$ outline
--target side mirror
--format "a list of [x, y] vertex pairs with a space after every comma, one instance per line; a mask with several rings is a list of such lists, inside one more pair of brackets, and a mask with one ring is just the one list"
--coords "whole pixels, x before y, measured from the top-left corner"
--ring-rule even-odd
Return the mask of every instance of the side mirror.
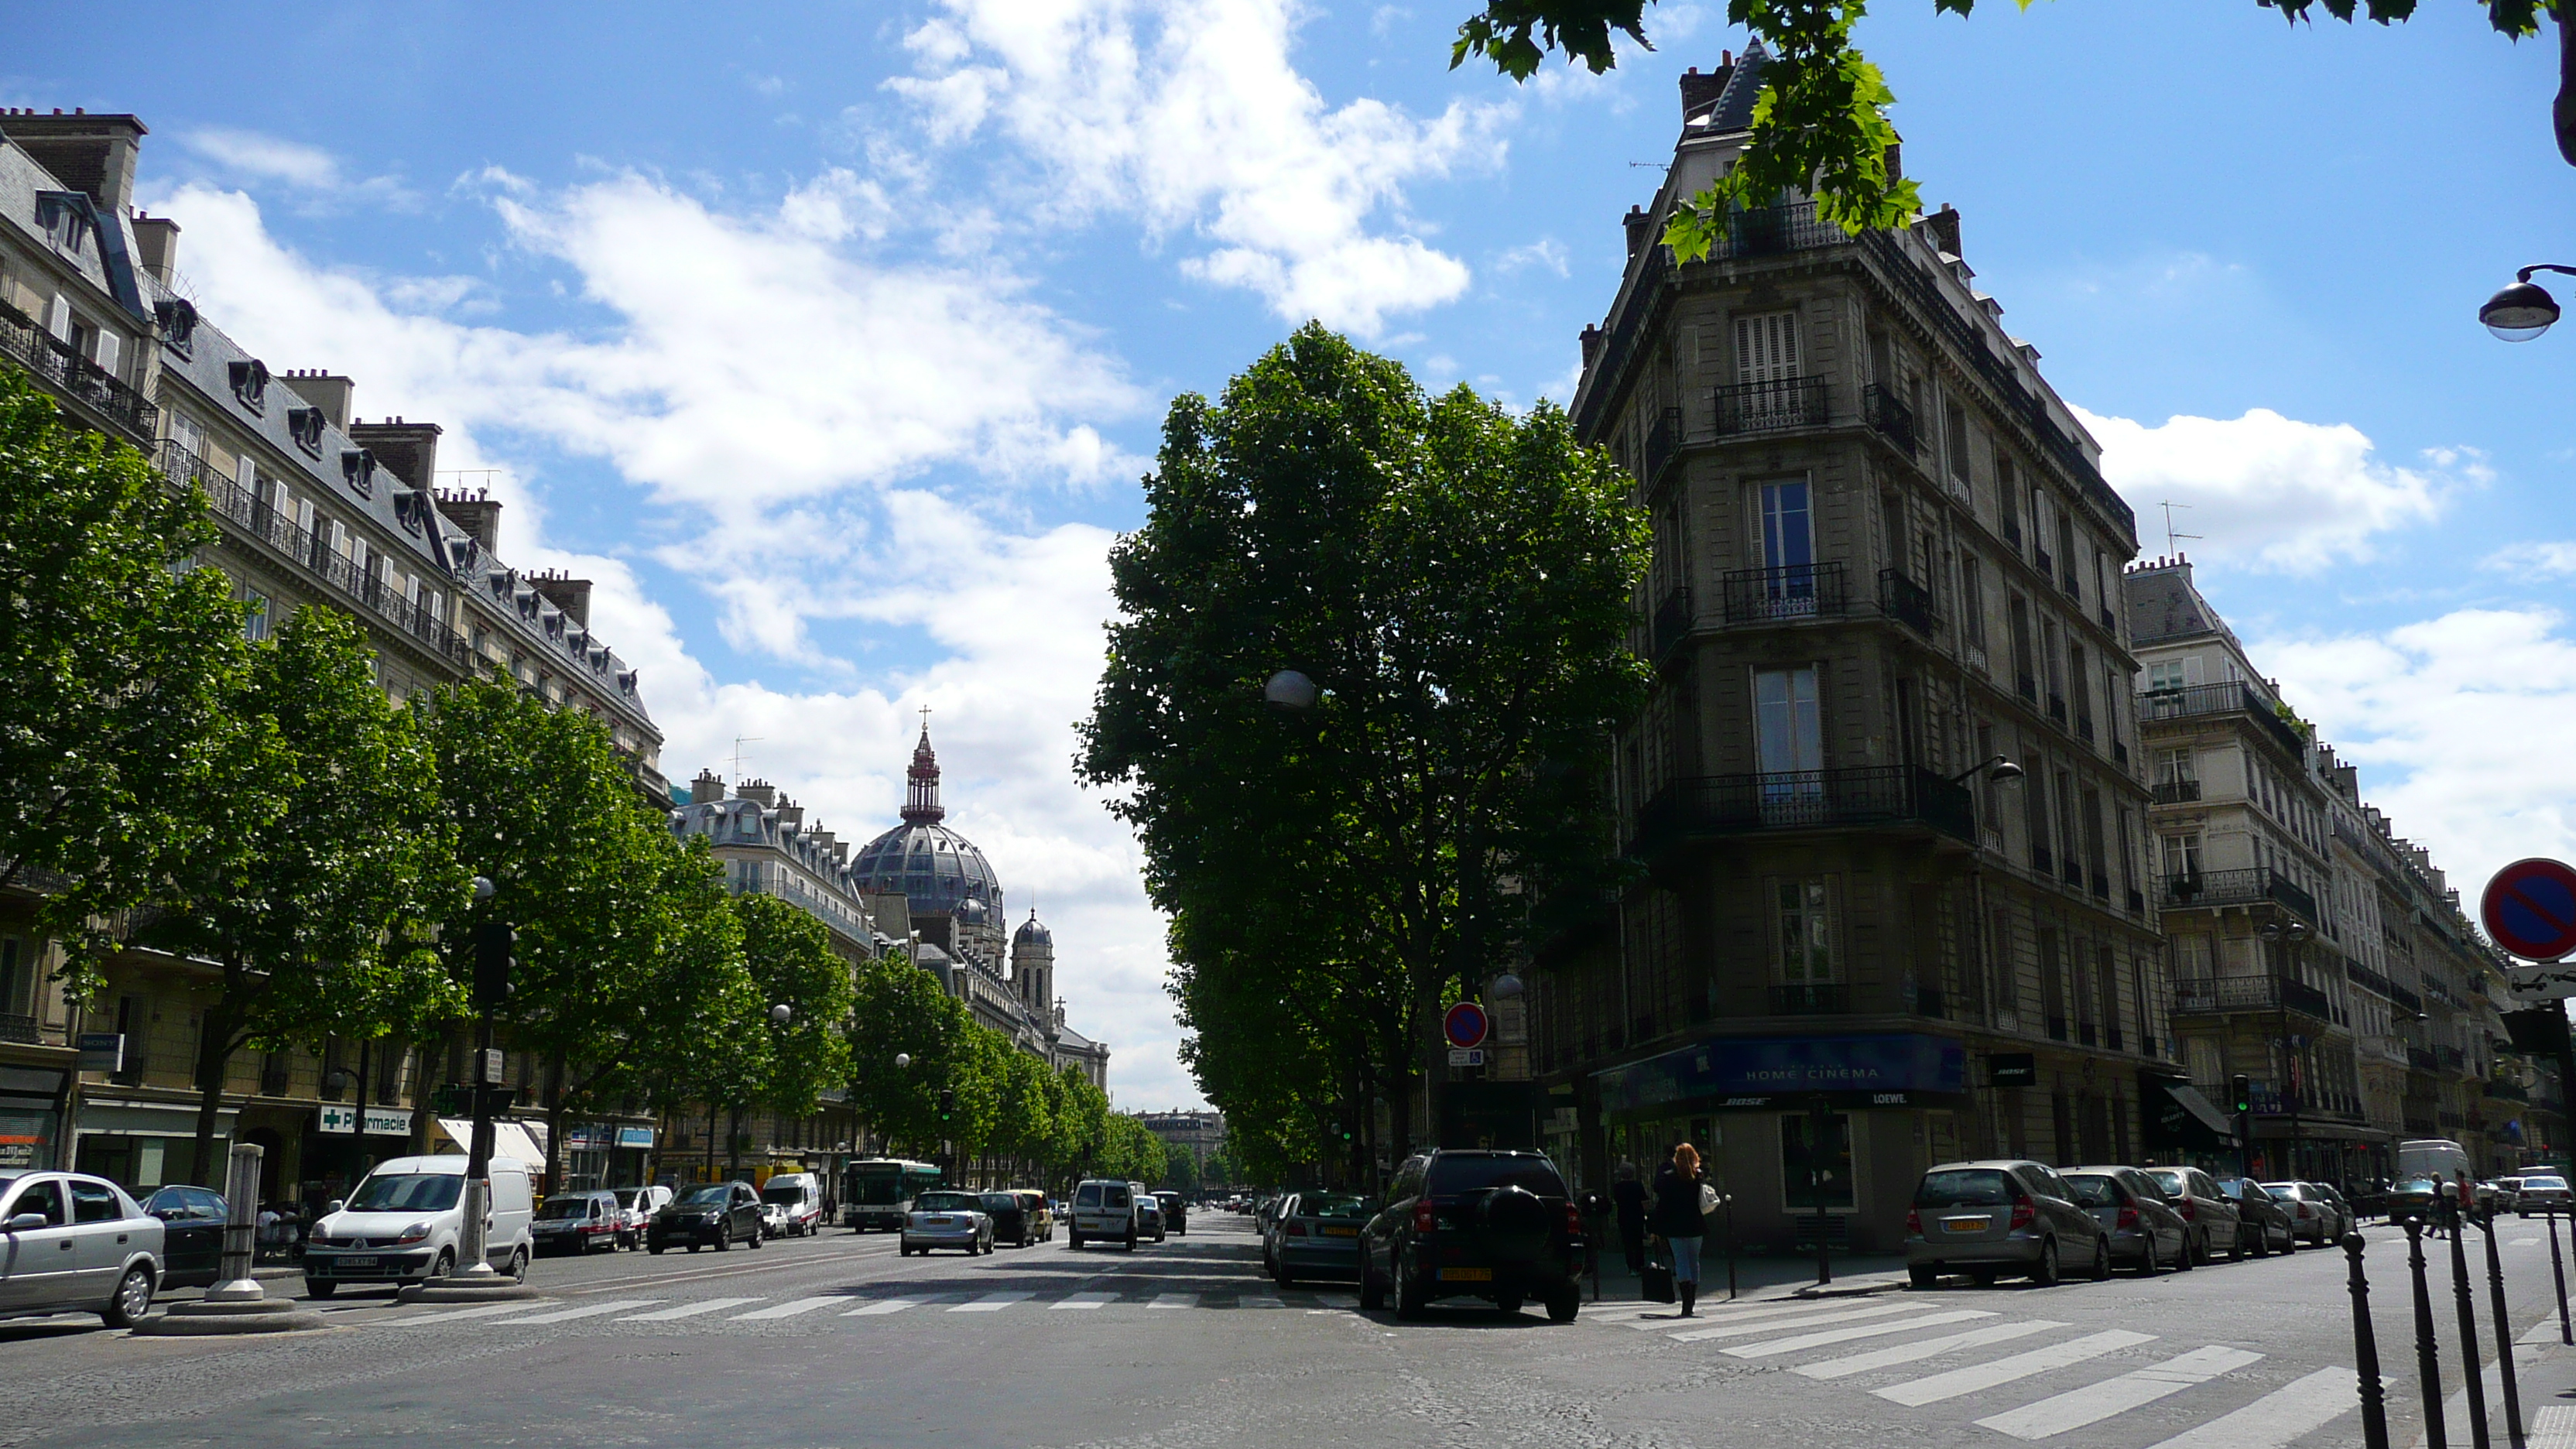
[[42, 1212], [23, 1212], [13, 1216], [0, 1226], [0, 1231], [15, 1233], [39, 1230], [50, 1225], [50, 1221]]
[[325, 1203], [323, 1210], [324, 1215], [339, 1213], [345, 1206], [345, 1200], [335, 1199]]

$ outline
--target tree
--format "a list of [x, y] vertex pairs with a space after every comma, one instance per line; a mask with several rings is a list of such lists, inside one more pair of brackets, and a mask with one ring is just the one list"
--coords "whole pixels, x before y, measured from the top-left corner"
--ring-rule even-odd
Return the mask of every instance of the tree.
[[[849, 1035], [851, 1051], [850, 1079], [853, 1103], [864, 1119], [898, 1151], [933, 1152], [950, 1135], [938, 1114], [939, 1091], [973, 1090], [972, 1071], [979, 1057], [970, 1038], [981, 1030], [964, 1007], [904, 953], [888, 953], [857, 970]], [[909, 1058], [907, 1065], [897, 1065], [898, 1055]]]
[[197, 550], [215, 539], [202, 493], [174, 491], [132, 447], [65, 424], [53, 403], [16, 370], [0, 370], [0, 671], [0, 888], [33, 886], [54, 891], [47, 929], [75, 947], [70, 976], [77, 996], [96, 989], [97, 950], [113, 940], [87, 926], [136, 904], [160, 883], [163, 870], [252, 827], [272, 809], [266, 800], [232, 802], [247, 818], [230, 821], [212, 795], [244, 742], [229, 711], [242, 687], [250, 655], [229, 580], [218, 571], [190, 567]]
[[1165, 1148], [1165, 1165], [1160, 1185], [1189, 1197], [1197, 1196], [1201, 1186], [1201, 1168], [1196, 1153], [1187, 1146], [1166, 1143]]
[[[852, 969], [832, 948], [828, 929], [813, 915], [777, 897], [754, 893], [736, 897], [732, 905], [741, 923], [746, 964], [763, 1006], [761, 1018], [768, 1036], [768, 1073], [758, 1101], [780, 1113], [798, 1117], [815, 1111], [824, 1090], [847, 1087], [853, 1058], [847, 1030], [854, 1001]], [[779, 1005], [789, 1009], [783, 1023], [772, 1014]]]
[[[1531, 889], [1600, 873], [1609, 851], [1600, 780], [1611, 729], [1641, 702], [1646, 669], [1626, 648], [1647, 542], [1628, 476], [1545, 403], [1520, 418], [1461, 388], [1431, 399], [1398, 366], [1312, 323], [1230, 382], [1220, 402], [1184, 395], [1169, 410], [1144, 526], [1112, 552], [1119, 616], [1079, 768], [1139, 833], [1149, 894], [1171, 917], [1172, 989], [1191, 1033], [1187, 1060], [1241, 1137], [1308, 1151], [1321, 1120], [1385, 1097], [1403, 1108], [1433, 1046], [1431, 1023], [1445, 996], [1487, 976], [1521, 930], [1520, 896], [1499, 888], [1509, 878]], [[1264, 705], [1264, 680], [1292, 666], [1323, 687], [1311, 709], [1285, 714]]]
[[166, 864], [133, 938], [140, 945], [213, 962], [220, 972], [217, 998], [205, 1011], [197, 1070], [196, 1171], [207, 1171], [230, 1061], [246, 1045], [274, 1049], [331, 1035], [414, 1035], [462, 1011], [462, 998], [432, 944], [430, 927], [468, 899], [467, 876], [457, 863], [454, 832], [442, 815], [435, 759], [411, 712], [391, 705], [374, 679], [374, 664], [358, 625], [334, 609], [308, 605], [252, 652], [243, 688], [229, 703], [235, 719], [188, 830], [202, 845], [195, 857]]
[[[1729, 173], [1676, 209], [1664, 239], [1684, 262], [1705, 258], [1733, 215], [1793, 191], [1813, 191], [1820, 216], [1852, 231], [1905, 225], [1921, 212], [1915, 182], [1890, 175], [1886, 163], [1897, 138], [1884, 110], [1895, 99], [1882, 74], [1851, 42], [1868, 0], [1728, 0], [1728, 21], [1747, 28], [1769, 51], [1746, 151]], [[1531, 76], [1551, 49], [1599, 74], [1615, 65], [1614, 31], [1649, 49], [1643, 21], [1646, 0], [1491, 0], [1486, 9], [1463, 22], [1452, 51], [1453, 69], [1471, 55], [1483, 55], [1516, 81]], [[2552, 129], [2562, 158], [2576, 166], [2576, 19], [2560, 3], [2546, 6], [2558, 18], [2562, 83], [2552, 109]], [[2317, 9], [2348, 24], [2364, 16], [2385, 26], [2412, 16], [2417, 0], [2257, 0], [2292, 23], [2313, 19]], [[2480, 0], [2494, 30], [2516, 41], [2537, 34], [2545, 0]], [[1976, 0], [1933, 0], [1935, 10], [1969, 15]]]

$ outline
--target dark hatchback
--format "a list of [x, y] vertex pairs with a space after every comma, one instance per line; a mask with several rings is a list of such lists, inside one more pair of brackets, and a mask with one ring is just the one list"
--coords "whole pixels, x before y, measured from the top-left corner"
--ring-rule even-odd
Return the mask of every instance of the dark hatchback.
[[2294, 1252], [2296, 1244], [2294, 1225], [2287, 1211], [2257, 1181], [2241, 1178], [2220, 1180], [2218, 1188], [2239, 1210], [2241, 1231], [2245, 1238], [2247, 1250], [2257, 1257], [2266, 1256], [2276, 1248], [2283, 1253]]
[[676, 1199], [657, 1210], [647, 1230], [647, 1248], [658, 1255], [674, 1244], [684, 1245], [693, 1252], [706, 1245], [722, 1252], [737, 1240], [757, 1249], [763, 1242], [762, 1200], [748, 1183], [738, 1182], [705, 1184], [685, 1189]]
[[1362, 1308], [1380, 1309], [1392, 1291], [1398, 1316], [1412, 1318], [1440, 1297], [1475, 1297], [1491, 1302], [1505, 1313], [1517, 1313], [1528, 1298], [1540, 1299], [1553, 1322], [1574, 1321], [1581, 1301], [1578, 1275], [1585, 1248], [1582, 1220], [1560, 1174], [1544, 1154], [1529, 1151], [1439, 1150], [1409, 1159], [1398, 1172], [1385, 1205], [1362, 1229], [1359, 1267]]
[[146, 1213], [165, 1224], [161, 1288], [212, 1286], [219, 1278], [223, 1230], [229, 1218], [228, 1204], [220, 1194], [203, 1187], [172, 1185], [156, 1189], [142, 1205]]
[[1010, 1243], [1023, 1248], [1031, 1246], [1045, 1236], [1039, 1212], [1033, 1212], [1030, 1199], [1015, 1191], [994, 1191], [980, 1194], [982, 1210], [992, 1221], [992, 1239], [995, 1244]]

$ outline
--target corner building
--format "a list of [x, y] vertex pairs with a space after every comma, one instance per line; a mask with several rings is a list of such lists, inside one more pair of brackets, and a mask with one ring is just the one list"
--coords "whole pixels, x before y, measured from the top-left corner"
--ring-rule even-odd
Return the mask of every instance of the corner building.
[[1628, 261], [1605, 326], [1585, 329], [1575, 425], [1631, 468], [1654, 531], [1639, 645], [1657, 667], [1651, 703], [1619, 736], [1613, 785], [1624, 851], [1643, 876], [1617, 896], [1539, 913], [1556, 928], [1533, 946], [1533, 1061], [1550, 1102], [1547, 1144], [1597, 1184], [1624, 1158], [1649, 1173], [1674, 1141], [1702, 1145], [1748, 1243], [1895, 1248], [1917, 1174], [1939, 1160], [2009, 1153], [2068, 1165], [2152, 1156], [2164, 1084], [2179, 1079], [2141, 850], [2144, 806], [2118, 588], [2136, 548], [2133, 513], [2100, 478], [2093, 444], [1962, 262], [1958, 213], [1947, 208], [1906, 231], [1849, 237], [1801, 200], [1739, 216], [1707, 261], [1680, 266], [1658, 241], [1673, 207], [1717, 178], [1744, 147], [1764, 57], [1757, 51], [1681, 81], [1684, 125], [1662, 190], [1627, 218]]

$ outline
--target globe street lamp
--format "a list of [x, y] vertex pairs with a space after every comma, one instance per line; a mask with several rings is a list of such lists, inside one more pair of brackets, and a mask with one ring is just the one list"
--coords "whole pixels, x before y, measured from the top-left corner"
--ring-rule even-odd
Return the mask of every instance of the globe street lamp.
[[1953, 784], [1963, 784], [1982, 771], [1988, 780], [1997, 783], [2024, 778], [2026, 772], [2022, 766], [2003, 755], [1995, 755], [1949, 778]]
[[2515, 283], [2494, 293], [2479, 309], [2479, 319], [2496, 338], [2515, 343], [2537, 338], [2560, 319], [2561, 309], [2549, 292], [2530, 280], [2535, 272], [2544, 271], [2576, 276], [2576, 267], [2553, 264], [2538, 264], [2518, 269]]
[[1320, 688], [1311, 677], [1295, 669], [1283, 669], [1270, 676], [1264, 687], [1265, 702], [1284, 711], [1301, 713], [1314, 707], [1320, 696]]

